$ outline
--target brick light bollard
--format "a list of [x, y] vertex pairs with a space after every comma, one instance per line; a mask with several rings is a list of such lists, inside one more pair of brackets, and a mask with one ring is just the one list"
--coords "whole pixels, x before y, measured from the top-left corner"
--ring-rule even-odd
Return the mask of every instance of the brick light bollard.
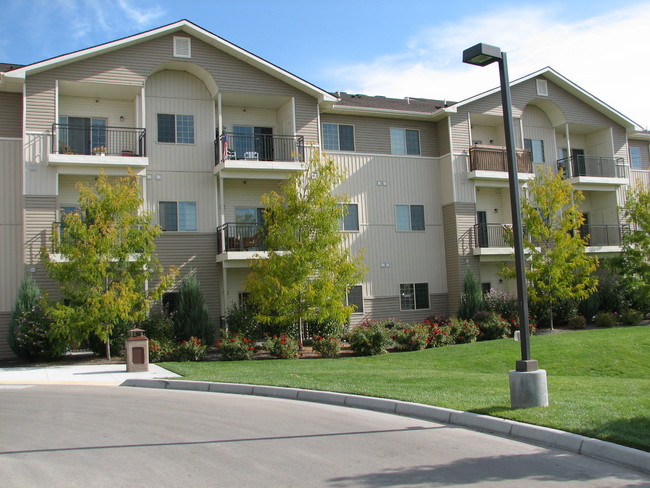
[[149, 354], [148, 339], [144, 335], [145, 330], [136, 328], [128, 331], [128, 336], [125, 342], [127, 372], [147, 372], [149, 369]]

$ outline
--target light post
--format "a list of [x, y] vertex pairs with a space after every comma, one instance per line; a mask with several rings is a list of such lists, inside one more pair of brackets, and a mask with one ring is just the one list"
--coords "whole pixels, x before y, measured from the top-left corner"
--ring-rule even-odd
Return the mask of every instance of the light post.
[[538, 369], [537, 361], [531, 359], [530, 344], [530, 335], [527, 293], [525, 273], [525, 261], [520, 206], [516, 151], [511, 103], [510, 86], [508, 75], [507, 54], [497, 47], [480, 43], [463, 51], [463, 62], [483, 67], [498, 61], [500, 78], [502, 106], [508, 168], [510, 198], [512, 213], [516, 278], [520, 329], [521, 359], [516, 362], [515, 370], [510, 372], [510, 392], [512, 408], [525, 408], [537, 406], [548, 406], [546, 371]]

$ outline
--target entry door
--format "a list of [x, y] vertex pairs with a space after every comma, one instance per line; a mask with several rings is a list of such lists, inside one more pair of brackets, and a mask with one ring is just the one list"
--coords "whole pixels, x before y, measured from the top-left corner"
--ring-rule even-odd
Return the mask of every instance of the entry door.
[[584, 153], [584, 149], [571, 149], [573, 165], [573, 172], [572, 176], [586, 176], [586, 169]]
[[259, 155], [259, 159], [263, 161], [273, 161], [273, 129], [270, 127], [254, 127], [255, 145], [255, 150]]
[[477, 239], [478, 247], [488, 247], [488, 235], [487, 218], [486, 211], [477, 211]]
[[90, 128], [91, 122], [90, 118], [68, 117], [68, 146], [72, 149], [74, 153], [79, 154], [86, 155], [90, 154]]

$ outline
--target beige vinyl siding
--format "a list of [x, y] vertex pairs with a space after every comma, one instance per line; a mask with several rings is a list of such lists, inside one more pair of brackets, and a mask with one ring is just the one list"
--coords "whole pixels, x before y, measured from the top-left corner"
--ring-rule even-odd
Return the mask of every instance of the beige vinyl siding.
[[406, 120], [356, 116], [322, 113], [321, 118], [321, 123], [331, 123], [352, 125], [354, 129], [355, 152], [374, 154], [391, 154], [390, 128], [413, 129], [418, 130], [420, 134], [420, 146], [421, 156], [433, 157], [438, 155], [438, 144], [437, 125], [431, 122], [406, 121]]
[[[443, 252], [442, 218], [438, 193], [430, 190], [439, 180], [439, 171], [434, 159], [388, 156], [369, 156], [342, 153], [331, 155], [348, 178], [335, 190], [340, 194], [347, 195], [350, 202], [358, 204], [360, 232], [344, 232], [344, 243], [355, 254], [364, 249], [364, 260], [369, 269], [364, 286], [364, 296], [390, 296], [396, 294], [400, 283], [413, 282], [429, 282], [430, 293], [446, 293], [445, 268]], [[395, 224], [395, 207], [399, 204], [424, 206], [425, 220], [425, 231], [397, 232]], [[390, 267], [381, 267], [381, 263], [390, 263]]]
[[494, 223], [509, 224], [512, 220], [509, 192], [509, 188], [477, 187], [476, 211], [486, 211], [487, 223]]
[[524, 110], [522, 119], [523, 127], [523, 139], [543, 140], [544, 156], [546, 165], [555, 168], [557, 159], [557, 145], [555, 137], [555, 132], [548, 117], [544, 111], [533, 105], [528, 105]]
[[0, 213], [0, 225], [13, 225], [20, 224], [22, 220], [22, 204], [21, 200], [22, 194], [22, 141], [18, 140], [0, 140], [0, 166], [2, 173], [2, 177], [0, 180], [0, 208], [3, 210]]
[[469, 114], [463, 110], [463, 111], [450, 115], [451, 134], [452, 142], [452, 150], [454, 154], [463, 152], [464, 150], [466, 152], [471, 144], [470, 135], [470, 125]]
[[0, 92], [0, 138], [4, 137], [9, 138], [18, 138], [22, 137], [23, 123], [23, 115], [22, 94], [16, 93]]
[[25, 167], [24, 180], [24, 193], [27, 195], [39, 195], [44, 196], [56, 194], [57, 170], [55, 166], [48, 166], [46, 155], [49, 153], [51, 137], [47, 135], [38, 133], [37, 134], [27, 133], [25, 137], [23, 154]]
[[146, 180], [146, 208], [155, 214], [154, 222], [158, 223], [159, 202], [163, 201], [184, 202], [197, 202], [197, 232], [216, 232], [216, 191], [214, 185], [214, 177], [211, 172], [155, 171], [148, 171], [147, 175], [152, 177]]
[[32, 276], [38, 284], [42, 291], [47, 292], [50, 297], [55, 300], [59, 298], [59, 288], [57, 282], [49, 278], [40, 259], [40, 253], [42, 248], [50, 245], [52, 225], [57, 219], [57, 197], [53, 195], [47, 196], [25, 196], [24, 201], [24, 256], [26, 268], [30, 271]]
[[445, 156], [451, 152], [451, 143], [450, 122], [450, 118], [446, 118], [436, 124], [436, 129], [438, 137], [438, 156]]
[[[353, 327], [367, 319], [374, 320], [397, 319], [406, 322], [417, 322], [422, 321], [429, 316], [433, 314], [448, 314], [447, 294], [429, 294], [430, 308], [426, 309], [403, 311], [400, 310], [400, 295], [381, 297], [364, 297], [364, 313], [352, 314], [350, 324]], [[399, 292], [399, 283], [396, 290]]]
[[211, 317], [218, 327], [218, 319], [223, 313], [219, 306], [220, 296], [219, 278], [220, 274], [216, 261], [217, 247], [216, 232], [212, 233], [164, 233], [156, 239], [156, 252], [160, 262], [166, 269], [173, 265], [179, 268], [180, 273], [177, 279], [176, 287], [169, 291], [177, 291], [178, 285], [184, 276], [191, 272], [195, 272], [198, 279]]
[[271, 191], [280, 192], [282, 181], [272, 180], [253, 180], [228, 179], [224, 180], [225, 206], [224, 210], [226, 223], [235, 222], [235, 208], [262, 208], [261, 200], [263, 194], [271, 192]]
[[[9, 329], [9, 325], [12, 313], [10, 312], [0, 312], [0, 337], [5, 338], [7, 337]], [[0, 340], [0, 360], [11, 359], [15, 358], [15, 356], [9, 345], [8, 341], [3, 339], [4, 340]]]
[[[65, 116], [106, 119], [108, 127], [136, 127], [135, 104], [134, 100], [118, 100], [102, 98], [94, 98], [67, 96], [61, 96], [59, 100], [59, 116]], [[124, 120], [120, 120], [122, 116]]]
[[476, 220], [476, 208], [474, 204], [460, 203], [455, 203], [442, 206], [444, 225], [444, 247], [446, 259], [449, 313], [456, 315], [463, 286], [463, 277], [467, 268], [471, 269], [480, 281], [479, 261], [473, 257], [472, 241], [469, 237]]

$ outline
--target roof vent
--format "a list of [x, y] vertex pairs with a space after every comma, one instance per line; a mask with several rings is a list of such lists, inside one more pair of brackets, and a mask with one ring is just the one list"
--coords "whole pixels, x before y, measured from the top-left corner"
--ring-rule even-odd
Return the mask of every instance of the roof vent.
[[176, 57], [187, 58], [191, 58], [191, 39], [187, 37], [173, 37], [173, 56]]
[[547, 80], [537, 79], [536, 82], [537, 95], [542, 96], [548, 96], [548, 91]]

